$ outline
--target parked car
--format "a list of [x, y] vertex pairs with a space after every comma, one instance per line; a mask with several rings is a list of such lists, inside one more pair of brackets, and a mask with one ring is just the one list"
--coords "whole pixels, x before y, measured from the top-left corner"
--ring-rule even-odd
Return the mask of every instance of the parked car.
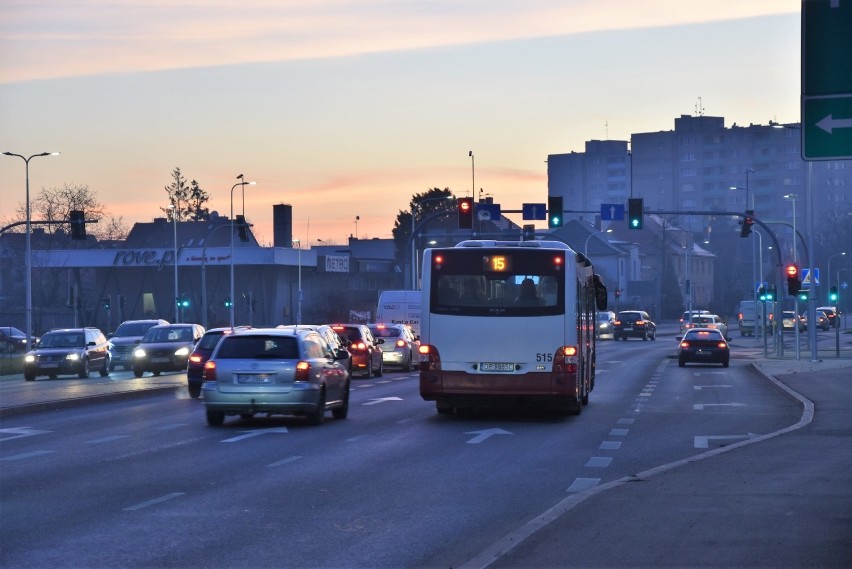
[[12, 326], [4, 326], [0, 328], [0, 351], [11, 353], [18, 351], [27, 351], [27, 340], [26, 333]]
[[340, 336], [352, 357], [352, 372], [361, 372], [367, 378], [383, 376], [383, 354], [380, 346], [385, 340], [374, 338], [368, 327], [362, 324], [334, 324], [330, 327]]
[[133, 367], [133, 352], [138, 342], [152, 326], [169, 324], [168, 321], [161, 319], [147, 319], [145, 320], [130, 320], [122, 322], [113, 333], [109, 336], [110, 354], [111, 358], [110, 365], [110, 371], [113, 371], [118, 365], [127, 370]]
[[611, 311], [602, 311], [597, 313], [597, 318], [595, 331], [596, 337], [601, 338], [605, 336], [613, 337], [614, 323], [617, 315]]
[[198, 324], [169, 324], [151, 327], [139, 342], [134, 350], [133, 371], [135, 377], [140, 377], [147, 371], [151, 371], [156, 377], [165, 371], [181, 371], [187, 368], [189, 355], [206, 330]]
[[828, 318], [831, 326], [835, 328], [839, 326], [839, 313], [836, 307], [830, 306], [821, 306], [816, 309], [824, 312]]
[[418, 365], [418, 350], [419, 343], [411, 326], [404, 324], [391, 324], [375, 323], [368, 326], [374, 337], [384, 340], [380, 345], [384, 365], [400, 368], [409, 371], [414, 371]]
[[25, 381], [33, 381], [37, 376], [46, 375], [52, 379], [59, 375], [77, 374], [80, 379], [89, 378], [91, 371], [97, 370], [103, 378], [109, 375], [109, 354], [108, 341], [102, 332], [96, 328], [87, 327], [51, 330], [42, 337], [38, 346], [25, 355], [23, 369]]
[[697, 328], [709, 328], [718, 329], [726, 340], [730, 340], [730, 337], [728, 333], [728, 326], [718, 315], [706, 313], [707, 314], [693, 315], [689, 324], [687, 325], [686, 329]]
[[[190, 397], [197, 398], [200, 396], [203, 377], [203, 372], [204, 364], [208, 361], [218, 343], [223, 336], [232, 333], [231, 327], [222, 327], [207, 330], [195, 346], [187, 360], [187, 386]], [[249, 326], [238, 326], [233, 329], [234, 333], [252, 328]]]
[[254, 329], [222, 337], [210, 359], [205, 364], [203, 390], [207, 421], [210, 426], [221, 426], [226, 416], [233, 415], [249, 418], [258, 413], [275, 414], [292, 414], [305, 416], [310, 424], [319, 425], [324, 421], [325, 411], [330, 410], [336, 419], [345, 419], [348, 414], [350, 389], [350, 376], [338, 357], [318, 332], [309, 329], [275, 328], [271, 329]]
[[683, 368], [686, 363], [694, 362], [709, 363], [721, 363], [723, 367], [728, 367], [730, 359], [730, 349], [726, 339], [718, 329], [702, 328], [693, 328], [686, 331], [683, 336], [678, 336], [678, 365]]
[[644, 341], [656, 339], [656, 326], [646, 311], [631, 310], [619, 312], [614, 323], [613, 339], [616, 341], [620, 339], [625, 341], [630, 337], [640, 338]]

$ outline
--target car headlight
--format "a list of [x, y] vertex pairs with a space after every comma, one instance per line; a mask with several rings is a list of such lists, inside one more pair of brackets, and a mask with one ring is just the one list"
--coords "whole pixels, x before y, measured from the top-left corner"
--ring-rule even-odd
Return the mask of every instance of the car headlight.
[[35, 356], [31, 354], [27, 354], [25, 357], [25, 362], [30, 363], [31, 363], [35, 362], [36, 358]]
[[188, 348], [186, 347], [182, 347], [175, 351], [175, 355], [180, 357], [184, 356], [188, 356], [190, 352]]
[[77, 353], [70, 353], [66, 355], [66, 359], [72, 361], [76, 361], [80, 359], [80, 355]]
[[146, 353], [144, 349], [138, 348], [133, 352], [134, 357], [138, 358], [142, 358], [146, 357]]

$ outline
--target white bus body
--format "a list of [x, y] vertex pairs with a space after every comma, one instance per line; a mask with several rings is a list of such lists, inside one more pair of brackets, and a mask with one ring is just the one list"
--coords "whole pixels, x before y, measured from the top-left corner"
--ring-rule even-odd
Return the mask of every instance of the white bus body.
[[[451, 413], [457, 408], [489, 402], [521, 403], [528, 401], [554, 409], [563, 414], [579, 414], [594, 387], [596, 309], [606, 310], [606, 290], [587, 258], [575, 252], [562, 242], [548, 241], [507, 242], [495, 241], [465, 241], [452, 248], [426, 249], [423, 262], [420, 368], [420, 393], [424, 400], [435, 401], [439, 413]], [[528, 289], [534, 296], [524, 299], [522, 289]]]

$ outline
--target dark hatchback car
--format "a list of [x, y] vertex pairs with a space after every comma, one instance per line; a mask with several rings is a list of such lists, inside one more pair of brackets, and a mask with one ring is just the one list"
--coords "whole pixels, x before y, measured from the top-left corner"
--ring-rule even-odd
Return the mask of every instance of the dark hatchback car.
[[14, 327], [8, 326], [0, 327], [0, 350], [10, 353], [18, 351], [26, 351], [27, 343], [26, 333]]
[[[196, 399], [200, 396], [203, 380], [203, 375], [204, 365], [209, 359], [222, 337], [233, 333], [230, 327], [208, 329], [195, 346], [188, 358], [187, 367], [187, 381], [189, 396]], [[233, 329], [234, 333], [252, 328], [248, 326], [238, 326]]]
[[645, 341], [656, 339], [656, 326], [646, 311], [623, 311], [619, 312], [613, 325], [613, 337], [615, 341], [620, 339], [625, 340], [629, 338], [640, 338]]
[[686, 363], [720, 363], [725, 367], [729, 367], [730, 353], [729, 345], [719, 330], [707, 328], [694, 328], [687, 331], [682, 337], [678, 335], [678, 365], [683, 368]]
[[153, 327], [149, 329], [134, 350], [133, 372], [135, 377], [141, 377], [146, 371], [150, 371], [156, 376], [165, 371], [181, 371], [186, 369], [189, 355], [206, 330], [198, 324], [171, 324]]
[[25, 381], [33, 381], [37, 376], [46, 375], [52, 379], [59, 375], [77, 374], [80, 379], [89, 377], [91, 371], [97, 370], [103, 378], [109, 375], [109, 353], [107, 339], [98, 328], [53, 329], [42, 337], [38, 346], [25, 355], [23, 368]]

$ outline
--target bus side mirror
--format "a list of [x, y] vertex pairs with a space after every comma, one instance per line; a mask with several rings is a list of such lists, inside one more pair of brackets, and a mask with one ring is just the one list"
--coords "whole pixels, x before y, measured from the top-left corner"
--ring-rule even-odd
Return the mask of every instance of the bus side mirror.
[[594, 274], [593, 277], [596, 306], [598, 311], [605, 311], [607, 308], [607, 289], [599, 274]]

